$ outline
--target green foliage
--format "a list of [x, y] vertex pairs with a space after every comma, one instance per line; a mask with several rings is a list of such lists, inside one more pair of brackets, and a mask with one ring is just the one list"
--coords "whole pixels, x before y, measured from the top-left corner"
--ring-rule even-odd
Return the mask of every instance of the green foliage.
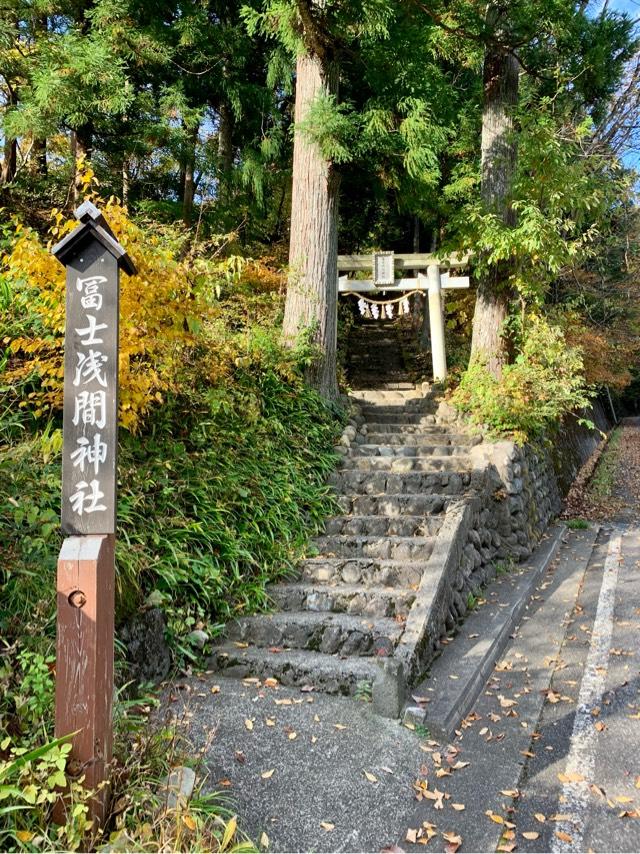
[[473, 423], [485, 425], [496, 435], [514, 435], [520, 442], [540, 435], [544, 430], [557, 424], [563, 416], [587, 408], [593, 392], [585, 385], [582, 355], [579, 349], [567, 346], [562, 330], [541, 318], [529, 319], [529, 326], [524, 330], [522, 348], [514, 363], [504, 366], [501, 378], [497, 379], [479, 362], [472, 363], [452, 397], [452, 401], [459, 410], [468, 414]]
[[565, 521], [565, 525], [572, 530], [585, 530], [589, 528], [590, 524], [587, 520], [583, 519], [570, 519]]

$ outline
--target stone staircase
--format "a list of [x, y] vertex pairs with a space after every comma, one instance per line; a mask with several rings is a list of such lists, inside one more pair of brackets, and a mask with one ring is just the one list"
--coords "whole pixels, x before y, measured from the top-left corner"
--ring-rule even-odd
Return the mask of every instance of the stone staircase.
[[429, 561], [448, 506], [461, 497], [470, 484], [469, 450], [480, 439], [438, 421], [436, 414], [438, 399], [427, 386], [418, 387], [399, 381], [386, 387], [352, 392], [356, 415], [342, 437], [340, 466], [331, 477], [342, 513], [326, 521], [325, 531], [312, 542], [312, 553], [300, 564], [298, 577], [289, 582], [271, 585], [270, 592], [276, 612], [240, 618], [228, 624], [224, 643], [213, 651], [214, 668], [233, 677], [276, 677], [283, 685], [306, 686], [331, 693], [352, 694], [372, 686], [384, 685], [385, 675], [394, 671], [392, 663], [420, 589], [425, 588], [425, 574], [438, 571]]

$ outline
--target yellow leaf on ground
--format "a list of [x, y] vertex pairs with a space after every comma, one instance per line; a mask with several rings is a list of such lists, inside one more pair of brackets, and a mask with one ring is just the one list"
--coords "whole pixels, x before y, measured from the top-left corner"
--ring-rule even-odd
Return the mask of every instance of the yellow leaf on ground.
[[261, 777], [264, 779], [270, 779], [273, 775], [275, 771], [275, 769], [271, 769], [261, 773]]
[[409, 828], [406, 833], [405, 840], [410, 843], [415, 844], [417, 840], [417, 830], [415, 829]]
[[220, 692], [220, 686], [218, 685], [213, 685], [210, 690], [211, 694], [216, 694]]
[[561, 840], [567, 843], [572, 843], [573, 841], [572, 837], [567, 833], [563, 831], [556, 831], [555, 836]]
[[294, 730], [294, 732], [290, 732], [288, 735], [288, 739], [290, 740], [294, 740], [297, 738], [297, 734]]
[[182, 816], [182, 820], [185, 825], [189, 830], [194, 831], [196, 830], [196, 823], [191, 815], [187, 813]]
[[462, 811], [465, 810], [465, 805], [461, 803], [452, 803], [451, 806], [454, 810], [458, 811]]
[[245, 719], [245, 726], [248, 731], [252, 731], [254, 727], [253, 720], [251, 719]]
[[363, 773], [367, 780], [372, 783], [376, 783], [378, 782], [378, 778], [373, 774], [365, 770]]
[[266, 832], [262, 832], [262, 833], [259, 840], [259, 844], [262, 849], [268, 849], [270, 841], [268, 836]]
[[504, 820], [502, 816], [494, 813], [490, 810], [487, 810], [485, 813], [492, 821], [498, 824], [504, 824]]
[[546, 820], [545, 814], [537, 813], [536, 812], [535, 817], [540, 823], [544, 823]]
[[266, 725], [270, 727], [272, 727], [276, 725], [276, 723], [275, 719], [273, 719], [267, 718], [265, 721]]
[[345, 730], [347, 727], [345, 725], [339, 724], [334, 724], [334, 728], [335, 728], [338, 730]]
[[538, 832], [530, 831], [526, 831], [522, 833], [522, 835], [525, 839], [532, 840], [538, 839], [540, 834]]
[[320, 824], [320, 825], [325, 831], [330, 832], [334, 830], [335, 825], [332, 823], [324, 821], [323, 820]]
[[558, 773], [558, 778], [561, 783], [575, 783], [582, 782], [586, 779], [583, 775], [577, 772], [568, 772], [566, 773]]

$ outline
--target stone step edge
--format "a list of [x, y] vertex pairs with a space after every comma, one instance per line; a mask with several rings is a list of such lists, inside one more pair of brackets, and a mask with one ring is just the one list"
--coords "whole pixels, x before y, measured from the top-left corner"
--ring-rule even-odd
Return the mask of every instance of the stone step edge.
[[337, 624], [348, 630], [375, 632], [380, 636], [399, 639], [404, 631], [404, 623], [388, 617], [370, 617], [363, 615], [350, 615], [346, 613], [302, 611], [275, 611], [277, 612], [255, 614], [234, 618], [227, 625], [238, 623], [250, 624], [260, 622], [268, 621], [273, 624], [297, 622], [316, 624]]
[[[464, 622], [465, 634], [458, 635], [444, 650], [431, 667], [429, 676], [411, 692], [416, 696], [423, 696], [431, 691], [435, 680], [444, 686], [442, 693], [424, 707], [410, 702], [404, 708], [402, 718], [405, 725], [426, 727], [432, 737], [444, 743], [452, 739], [461, 720], [470, 712], [531, 600], [531, 597], [557, 555], [567, 531], [565, 524], [556, 524], [546, 532], [531, 558], [518, 568], [520, 577], [510, 594], [510, 607], [498, 609], [494, 616], [483, 610], [473, 612]], [[592, 530], [591, 550], [595, 544], [599, 525]], [[453, 669], [458, 679], [450, 682], [447, 677]], [[471, 639], [468, 634], [480, 636]]]
[[[401, 587], [376, 585], [367, 587], [361, 584], [331, 583], [316, 582], [303, 579], [299, 581], [283, 582], [269, 585], [266, 592], [270, 596], [272, 591], [283, 593], [290, 591], [300, 590], [310, 592], [326, 593], [332, 591], [341, 594], [350, 595], [365, 594], [369, 596], [382, 596], [389, 597], [405, 595], [415, 595], [418, 587]], [[312, 613], [342, 613], [344, 612], [317, 611]], [[291, 613], [284, 611], [280, 613]]]
[[[345, 658], [312, 651], [288, 649], [275, 653], [263, 648], [250, 647], [243, 648], [230, 643], [214, 648], [212, 656], [212, 666], [223, 676], [227, 667], [236, 667], [248, 663], [252, 676], [262, 668], [262, 674], [277, 678], [284, 685], [297, 685], [295, 673], [299, 673], [305, 683], [313, 687], [314, 678], [320, 683], [327, 679], [335, 679], [341, 694], [354, 694], [359, 682], [372, 682], [372, 697], [374, 710], [384, 717], [399, 718], [404, 694], [393, 658]], [[226, 667], [220, 666], [219, 659], [226, 659]], [[285, 679], [278, 678], [285, 670]]]

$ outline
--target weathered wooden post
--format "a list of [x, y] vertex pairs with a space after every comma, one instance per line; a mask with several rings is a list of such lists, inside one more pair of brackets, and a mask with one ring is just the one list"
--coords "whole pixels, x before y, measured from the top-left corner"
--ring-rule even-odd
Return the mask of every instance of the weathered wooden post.
[[433, 374], [434, 381], [445, 381], [447, 374], [444, 314], [442, 300], [442, 289], [439, 264], [430, 264], [427, 269], [429, 316], [432, 354]]
[[[74, 212], [80, 224], [51, 250], [53, 254], [66, 268], [66, 310], [64, 382], [62, 494], [61, 522], [65, 538], [58, 558], [57, 593], [56, 715], [55, 724], [56, 738], [73, 733], [70, 771], [85, 778], [85, 786], [99, 791], [91, 805], [91, 817], [102, 823], [108, 799], [109, 764], [112, 757], [112, 700], [113, 694], [115, 545], [118, 394], [118, 336], [119, 270], [133, 275], [137, 270], [98, 209], [87, 201]], [[56, 818], [64, 821], [65, 803], [59, 802]]]

